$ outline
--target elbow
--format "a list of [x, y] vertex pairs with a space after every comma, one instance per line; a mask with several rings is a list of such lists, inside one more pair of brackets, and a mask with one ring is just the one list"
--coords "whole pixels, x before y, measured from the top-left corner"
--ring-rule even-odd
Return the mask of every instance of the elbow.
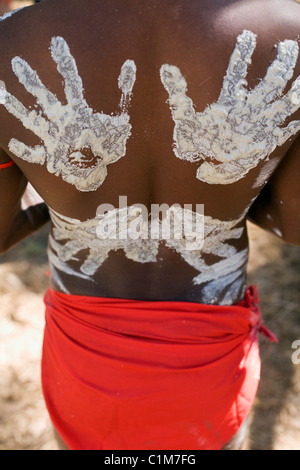
[[281, 240], [290, 245], [295, 246], [300, 246], [300, 226], [296, 228], [298, 229], [282, 229], [282, 232], [280, 229], [276, 229], [276, 228], [272, 230], [274, 234], [278, 236]]
[[3, 254], [7, 253], [8, 249], [6, 249], [1, 246], [0, 247], [0, 256], [5, 255]]
[[295, 246], [300, 246], [300, 215], [299, 211], [298, 207], [290, 207], [288, 211], [280, 211], [268, 217], [269, 221], [269, 227], [273, 233], [279, 237], [282, 241], [290, 245]]
[[293, 236], [286, 236], [281, 239], [286, 243], [293, 246], [298, 247], [300, 246], [300, 236], [297, 237]]
[[0, 256], [8, 252], [10, 248], [10, 246], [7, 240], [0, 240]]

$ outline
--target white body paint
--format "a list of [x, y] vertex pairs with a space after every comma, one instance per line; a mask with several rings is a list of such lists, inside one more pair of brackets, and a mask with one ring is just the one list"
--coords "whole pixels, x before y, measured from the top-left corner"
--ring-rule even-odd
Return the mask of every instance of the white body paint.
[[265, 163], [261, 170], [259, 175], [256, 180], [253, 186], [253, 188], [259, 188], [266, 184], [268, 181], [270, 177], [278, 166], [281, 160], [280, 158], [274, 158]]
[[20, 8], [19, 8], [10, 12], [5, 13], [4, 15], [0, 16], [0, 21], [2, 21], [6, 20], [11, 17], [11, 16], [24, 9], [26, 7], [22, 7]]
[[275, 234], [279, 237], [282, 238], [283, 236], [282, 232], [277, 228], [275, 227], [272, 229]]
[[165, 64], [161, 68], [161, 80], [169, 95], [169, 103], [175, 124], [174, 135], [174, 152], [178, 158], [192, 162], [202, 162], [197, 171], [197, 179], [210, 184], [231, 184], [241, 179], [262, 160], [267, 160], [272, 152], [300, 130], [300, 121], [291, 122], [286, 128], [281, 127], [285, 120], [300, 108], [300, 76], [295, 80], [290, 91], [283, 97], [283, 92], [288, 82], [293, 76], [299, 52], [297, 41], [286, 40], [278, 45], [278, 57], [269, 68], [265, 77], [254, 90], [248, 92], [246, 79], [248, 66], [256, 46], [256, 35], [249, 31], [245, 31], [238, 37], [235, 49], [231, 57], [221, 93], [217, 102], [207, 107], [203, 113], [196, 112], [192, 101], [187, 95], [187, 83], [177, 66]]
[[[37, 98], [37, 104], [42, 108], [40, 112], [26, 109], [14, 96], [7, 92], [4, 105], [8, 111], [20, 120], [25, 127], [35, 133], [42, 140], [42, 145], [38, 145], [34, 148], [30, 147], [16, 139], [11, 139], [9, 143], [9, 150], [20, 158], [31, 163], [46, 164], [49, 172], [62, 177], [64, 181], [73, 185], [80, 191], [93, 191], [98, 189], [104, 181], [107, 175], [107, 165], [115, 162], [126, 154], [126, 143], [131, 133], [131, 128], [127, 111], [136, 77], [136, 67], [134, 61], [128, 60], [123, 64], [118, 81], [118, 85], [122, 92], [120, 106], [121, 112], [113, 116], [93, 112], [85, 100], [82, 81], [78, 73], [76, 63], [65, 40], [60, 37], [53, 37], [51, 43], [51, 54], [64, 81], [67, 104], [63, 105], [59, 102], [56, 96], [45, 87], [38, 76], [22, 58], [16, 56], [12, 61], [12, 67], [14, 72], [27, 91]], [[85, 151], [89, 151], [94, 157], [85, 155]]]
[[[238, 39], [232, 55], [219, 99], [202, 113], [196, 113], [193, 102], [187, 95], [187, 84], [179, 69], [171, 65], [162, 65], [160, 78], [169, 94], [169, 101], [175, 126], [174, 134], [175, 154], [179, 158], [193, 162], [202, 162], [197, 172], [197, 179], [210, 184], [231, 184], [241, 179], [261, 161], [266, 162], [253, 186], [260, 187], [268, 179], [279, 163], [277, 159], [268, 162], [269, 156], [277, 146], [281, 145], [300, 130], [300, 122], [296, 121], [283, 128], [284, 121], [300, 108], [300, 77], [295, 81], [290, 91], [283, 97], [283, 93], [288, 81], [292, 78], [299, 51], [296, 41], [285, 41], [279, 44], [277, 58], [270, 67], [263, 81], [251, 93], [246, 90], [247, 69], [256, 45], [256, 37], [253, 33], [245, 31]], [[38, 76], [22, 58], [13, 58], [13, 70], [27, 90], [36, 97], [42, 113], [27, 110], [18, 100], [8, 93], [5, 104], [7, 110], [21, 120], [24, 126], [34, 132], [44, 144], [31, 148], [13, 138], [10, 142], [10, 150], [26, 161], [41, 164], [47, 163], [48, 170], [82, 191], [97, 190], [107, 176], [107, 166], [125, 155], [126, 143], [131, 131], [127, 111], [136, 77], [136, 67], [133, 61], [127, 60], [122, 67], [118, 83], [121, 90], [120, 115], [110, 116], [93, 112], [83, 97], [83, 86], [74, 60], [65, 41], [61, 38], [52, 38], [51, 53], [64, 80], [67, 105], [63, 106], [57, 99], [41, 82]], [[140, 236], [135, 239], [113, 236], [114, 220], [118, 220], [122, 231], [130, 224], [138, 224], [141, 213], [135, 205], [111, 211], [106, 221], [108, 231], [106, 239], [100, 239], [97, 231], [103, 216], [99, 214], [93, 219], [84, 221], [68, 218], [50, 210], [53, 227], [49, 242], [49, 258], [52, 276], [61, 290], [68, 293], [65, 283], [66, 276], [71, 276], [95, 283], [95, 275], [112, 252], [122, 250], [127, 258], [137, 263], [154, 263], [158, 261], [159, 245], [163, 244], [180, 255], [197, 273], [193, 280], [194, 286], [200, 286], [203, 302], [230, 305], [245, 288], [245, 274], [248, 257], [248, 248], [238, 252], [233, 243], [245, 234], [242, 224], [246, 211], [236, 220], [223, 221], [204, 216], [204, 244], [199, 249], [187, 250], [186, 239], [150, 237], [148, 223], [140, 224]], [[86, 147], [90, 149], [96, 158], [96, 164], [86, 161], [83, 151]], [[183, 209], [179, 208], [174, 217], [180, 220]]]
[[[194, 285], [204, 285], [204, 303], [213, 303], [227, 286], [227, 290], [222, 303], [231, 304], [236, 292], [243, 290], [245, 281], [244, 277], [248, 256], [248, 248], [239, 253], [228, 241], [240, 239], [245, 228], [236, 228], [242, 219], [231, 221], [219, 221], [208, 216], [204, 217], [204, 244], [201, 249], [191, 251], [186, 249], [186, 238], [162, 240], [149, 238], [150, 229], [147, 224], [141, 228], [140, 237], [134, 240], [129, 238], [115, 238], [113, 221], [117, 218], [122, 234], [122, 223], [125, 233], [129, 225], [138, 220], [142, 210], [134, 206], [124, 208], [110, 211], [107, 220], [111, 217], [112, 224], [108, 223], [106, 227], [111, 227], [111, 232], [108, 232], [105, 241], [97, 236], [97, 229], [104, 216], [99, 215], [95, 219], [87, 220], [83, 222], [63, 216], [52, 210], [50, 212], [53, 225], [53, 233], [50, 237], [49, 250], [49, 259], [55, 271], [55, 278], [62, 290], [66, 292], [59, 272], [93, 281], [93, 277], [112, 251], [122, 250], [127, 258], [135, 262], [144, 263], [156, 262], [160, 243], [164, 243], [168, 247], [181, 255], [182, 259], [200, 273], [193, 280]], [[78, 274], [70, 265], [70, 261], [79, 260], [76, 256], [81, 250], [88, 250], [88, 254], [81, 265]], [[206, 255], [213, 255], [220, 259], [216, 262], [210, 265], [205, 260]], [[177, 207], [176, 220], [183, 220], [182, 209]]]

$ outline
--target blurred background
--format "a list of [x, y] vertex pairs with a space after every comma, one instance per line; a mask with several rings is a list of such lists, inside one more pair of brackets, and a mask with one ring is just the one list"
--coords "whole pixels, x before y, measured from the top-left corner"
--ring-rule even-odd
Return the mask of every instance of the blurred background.
[[[46, 275], [48, 268], [46, 251], [49, 226], [17, 246], [4, 256], [0, 257], [0, 450], [56, 450], [57, 447], [43, 399], [40, 382], [40, 363], [44, 322], [43, 296], [48, 286], [48, 279]], [[246, 450], [300, 450], [300, 364], [293, 364], [292, 355], [295, 351], [292, 347], [293, 342], [300, 339], [300, 248], [286, 245], [274, 236], [262, 231], [249, 223], [250, 252], [249, 275], [249, 284], [255, 284], [259, 286], [264, 323], [278, 336], [279, 344], [271, 344], [261, 337], [262, 375], [260, 387], [250, 419], [250, 428], [246, 446]], [[1, 12], [32, 4], [32, 2], [23, 0], [15, 1], [0, 0]]]

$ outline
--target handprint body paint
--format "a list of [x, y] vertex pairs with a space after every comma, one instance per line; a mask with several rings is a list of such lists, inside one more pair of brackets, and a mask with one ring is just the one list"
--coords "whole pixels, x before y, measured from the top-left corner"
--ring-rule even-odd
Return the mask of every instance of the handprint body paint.
[[178, 158], [192, 162], [202, 162], [197, 171], [197, 179], [212, 184], [231, 184], [241, 179], [262, 160], [266, 161], [274, 150], [283, 144], [300, 130], [300, 121], [293, 121], [286, 128], [281, 127], [287, 118], [300, 109], [300, 76], [295, 80], [290, 91], [286, 95], [282, 96], [287, 83], [293, 76], [299, 52], [297, 41], [286, 40], [278, 45], [278, 57], [269, 68], [264, 80], [251, 92], [246, 89], [247, 69], [256, 46], [256, 35], [249, 31], [245, 31], [238, 37], [235, 49], [231, 57], [221, 93], [217, 102], [207, 107], [203, 113], [196, 112], [192, 101], [187, 95], [187, 84], [178, 67], [166, 64], [161, 67], [161, 80], [169, 95], [169, 103], [175, 124], [174, 135], [174, 152]]
[[[212, 184], [231, 184], [241, 179], [262, 160], [267, 161], [272, 151], [300, 130], [300, 121], [294, 121], [284, 128], [281, 124], [300, 107], [300, 77], [295, 81], [290, 91], [283, 97], [283, 92], [288, 81], [292, 78], [299, 50], [296, 41], [285, 41], [279, 45], [277, 58], [269, 69], [265, 78], [251, 93], [247, 91], [245, 78], [256, 44], [256, 35], [245, 31], [238, 39], [236, 47], [232, 55], [219, 99], [202, 113], [196, 113], [193, 102], [187, 95], [187, 84], [179, 69], [171, 65], [162, 65], [160, 78], [169, 94], [169, 101], [175, 126], [174, 135], [175, 153], [178, 158], [201, 163], [197, 173], [197, 179]], [[40, 164], [46, 163], [48, 170], [76, 187], [79, 191], [91, 191], [100, 187], [107, 174], [107, 166], [125, 155], [126, 143], [131, 131], [127, 111], [136, 77], [136, 68], [133, 61], [127, 60], [122, 67], [118, 83], [122, 93], [119, 115], [111, 116], [93, 112], [84, 99], [82, 82], [78, 74], [75, 62], [63, 38], [53, 38], [51, 46], [52, 55], [64, 80], [67, 105], [63, 106], [51, 92], [46, 89], [35, 72], [20, 58], [13, 59], [13, 68], [20, 81], [29, 92], [33, 94], [47, 119], [40, 113], [29, 111], [15, 98], [7, 92], [5, 107], [40, 138], [44, 144], [31, 148], [13, 138], [10, 142], [10, 150], [24, 160]], [[188, 251], [181, 240], [101, 240], [96, 236], [99, 218], [83, 221], [72, 219], [51, 211], [53, 233], [50, 237], [49, 252], [51, 272], [55, 273], [59, 287], [67, 293], [61, 273], [94, 282], [97, 271], [113, 251], [122, 250], [127, 258], [137, 263], [153, 263], [158, 261], [158, 250], [160, 243], [177, 252], [185, 262], [197, 271], [191, 285], [200, 286], [203, 303], [231, 304], [244, 294], [248, 248], [238, 251], [234, 242], [244, 236], [244, 221], [247, 210], [234, 220], [223, 221], [206, 216], [204, 222], [205, 230], [204, 245], [200, 250]], [[263, 178], [257, 178], [254, 184], [259, 187], [279, 162], [274, 158], [265, 164]], [[91, 150], [96, 158], [96, 163], [89, 161], [86, 150]], [[78, 263], [76, 270], [72, 263]]]
[[34, 149], [15, 139], [11, 139], [9, 143], [9, 150], [23, 160], [33, 163], [42, 164], [47, 163], [47, 168], [49, 172], [62, 177], [64, 181], [74, 185], [81, 191], [93, 191], [99, 188], [107, 176], [107, 165], [115, 162], [126, 154], [126, 144], [131, 132], [131, 127], [127, 111], [136, 77], [136, 67], [134, 61], [128, 60], [122, 66], [118, 84], [122, 92], [120, 106], [121, 112], [113, 116], [109, 116], [102, 113], [94, 113], [84, 98], [83, 85], [74, 59], [65, 40], [60, 37], [54, 37], [51, 42], [51, 54], [64, 80], [67, 105], [61, 105], [56, 96], [45, 87], [38, 76], [23, 59], [16, 57], [12, 60], [13, 71], [29, 93], [37, 97], [37, 104], [41, 107], [42, 113], [27, 109], [13, 96], [7, 92], [4, 105], [8, 111], [19, 119], [26, 128], [32, 131], [43, 141], [43, 145], [37, 145]]

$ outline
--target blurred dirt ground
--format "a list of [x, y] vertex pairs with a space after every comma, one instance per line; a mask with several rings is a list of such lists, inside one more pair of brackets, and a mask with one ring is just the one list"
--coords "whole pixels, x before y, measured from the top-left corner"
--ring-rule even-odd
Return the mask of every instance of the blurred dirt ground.
[[[48, 227], [45, 227], [41, 232], [23, 242], [0, 259], [0, 450], [57, 450], [57, 445], [52, 433], [52, 429], [44, 403], [40, 383], [40, 365], [44, 320], [43, 295], [48, 286], [46, 250]], [[257, 398], [251, 416], [251, 421], [246, 450], [300, 450], [300, 365], [294, 365], [291, 358], [294, 351], [291, 346], [294, 341], [300, 339], [300, 248], [286, 245], [273, 236], [249, 224], [250, 244], [249, 284], [256, 284], [260, 287], [261, 307], [265, 324], [278, 336], [279, 344], [271, 344], [261, 337], [262, 377]]]
[[[44, 403], [40, 382], [40, 363], [44, 322], [43, 295], [48, 286], [46, 249], [48, 227], [16, 247], [0, 259], [0, 450], [58, 450]], [[289, 246], [283, 243], [278, 239], [249, 224], [250, 245], [249, 284], [258, 284], [260, 291], [262, 315], [266, 324], [278, 337], [279, 345], [269, 343], [261, 337], [262, 377], [255, 405], [251, 413], [250, 426], [245, 450], [300, 450], [300, 365], [294, 365], [291, 358], [294, 351], [291, 346], [295, 340], [300, 340], [300, 248]], [[31, 1], [13, 1], [13, 7], [25, 6]]]

